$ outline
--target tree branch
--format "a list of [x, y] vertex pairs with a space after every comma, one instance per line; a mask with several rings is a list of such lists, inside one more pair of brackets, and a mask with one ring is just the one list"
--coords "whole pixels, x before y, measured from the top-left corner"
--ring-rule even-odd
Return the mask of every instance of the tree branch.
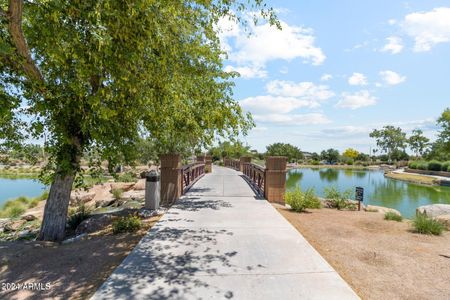
[[25, 73], [29, 78], [31, 80], [35, 80], [43, 83], [44, 79], [42, 74], [32, 58], [22, 29], [22, 22], [23, 0], [9, 0], [9, 7], [7, 16], [9, 20], [8, 25], [8, 30], [11, 36], [11, 39], [19, 55], [24, 61], [22, 66]]

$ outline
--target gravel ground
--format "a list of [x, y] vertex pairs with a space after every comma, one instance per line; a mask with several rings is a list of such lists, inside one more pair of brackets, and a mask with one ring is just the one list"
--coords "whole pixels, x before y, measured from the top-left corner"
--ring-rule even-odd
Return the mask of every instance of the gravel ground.
[[280, 213], [303, 235], [353, 288], [362, 299], [450, 299], [450, 232], [446, 232], [441, 236], [429, 236], [412, 233], [410, 221], [397, 222], [393, 221], [385, 221], [381, 213], [365, 212], [339, 211], [331, 209], [312, 210], [308, 213], [295, 213], [279, 206], [275, 206]]
[[[160, 215], [143, 221], [143, 227], [138, 232], [113, 235], [110, 228], [101, 233], [90, 235], [86, 240], [60, 245], [56, 243], [40, 242], [0, 242], [0, 299], [88, 299], [122, 261], [140, 240], [145, 233], [159, 220]], [[12, 291], [2, 290], [6, 283], [40, 283], [42, 288], [46, 288], [45, 284], [49, 284], [49, 290], [24, 290]]]

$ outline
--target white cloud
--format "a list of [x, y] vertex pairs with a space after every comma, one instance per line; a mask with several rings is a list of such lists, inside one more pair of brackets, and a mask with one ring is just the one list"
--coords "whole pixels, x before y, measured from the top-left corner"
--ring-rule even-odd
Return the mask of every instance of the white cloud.
[[367, 85], [367, 79], [365, 75], [361, 73], [356, 73], [355, 71], [348, 79], [348, 83], [351, 85]]
[[293, 97], [274, 96], [270, 95], [261, 96], [251, 97], [244, 99], [240, 101], [240, 105], [245, 109], [253, 113], [278, 113], [283, 114], [288, 113], [296, 109], [304, 107], [308, 107], [310, 108], [317, 107], [317, 103], [313, 102], [314, 101], [303, 100]]
[[267, 77], [267, 72], [265, 69], [258, 66], [250, 66], [236, 67], [229, 65], [223, 69], [227, 72], [238, 72], [242, 78], [247, 78], [245, 79], [254, 78], [263, 78]]
[[391, 85], [397, 85], [405, 81], [406, 79], [406, 77], [399, 74], [393, 71], [387, 70], [383, 71], [382, 71], [379, 73], [382, 79], [386, 84]]
[[330, 74], [323, 74], [320, 79], [322, 81], [328, 81], [332, 79], [334, 77]]
[[393, 25], [397, 24], [398, 21], [395, 19], [389, 19], [388, 22], [389, 25]]
[[320, 65], [325, 61], [326, 57], [322, 50], [315, 45], [315, 37], [311, 28], [295, 26], [291, 26], [285, 22], [280, 21], [283, 30], [279, 30], [275, 27], [267, 23], [255, 25], [252, 21], [249, 21], [249, 33], [239, 27], [240, 26], [226, 18], [222, 18], [218, 23], [219, 36], [222, 49], [228, 53], [228, 59], [239, 67], [256, 67], [264, 69], [267, 62], [275, 60], [283, 60], [290, 61], [297, 58], [301, 58], [305, 63], [309, 63], [313, 65]]
[[357, 109], [362, 107], [371, 106], [376, 104], [377, 100], [374, 96], [371, 95], [369, 91], [365, 90], [361, 90], [361, 91], [353, 93], [344, 93], [342, 94], [342, 98], [336, 105], [336, 107], [343, 108]]
[[402, 39], [399, 37], [393, 36], [389, 36], [391, 37], [386, 38], [387, 42], [381, 50], [383, 52], [389, 52], [392, 54], [397, 54], [401, 52], [402, 52], [403, 48], [404, 48]]
[[414, 51], [421, 52], [430, 51], [432, 47], [440, 43], [449, 42], [450, 40], [450, 7], [440, 7], [427, 12], [417, 12], [406, 15], [402, 23], [403, 30], [416, 41], [415, 42]]
[[285, 81], [275, 80], [270, 82], [266, 85], [266, 89], [269, 94], [274, 95], [288, 97], [297, 97], [314, 102], [318, 102], [329, 99], [334, 96], [334, 93], [330, 90], [328, 86], [324, 85], [316, 85], [311, 82], [300, 82], [296, 83], [291, 81]]
[[268, 123], [273, 123], [281, 125], [293, 125], [291, 126], [300, 125], [310, 125], [327, 124], [331, 122], [324, 114], [320, 113], [310, 113], [306, 114], [295, 114], [291, 115], [281, 114], [257, 115], [253, 116], [256, 121]]

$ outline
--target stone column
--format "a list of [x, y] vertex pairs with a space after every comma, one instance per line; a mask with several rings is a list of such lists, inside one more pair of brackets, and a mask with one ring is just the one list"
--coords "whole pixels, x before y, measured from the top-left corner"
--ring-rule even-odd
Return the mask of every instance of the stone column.
[[273, 156], [269, 157], [266, 157], [265, 182], [265, 186], [264, 195], [269, 202], [273, 202], [278, 203], [284, 205], [284, 195], [286, 187], [286, 174], [287, 158], [282, 156]]
[[212, 156], [210, 155], [206, 155], [205, 158], [205, 173], [209, 173], [212, 172]]
[[181, 163], [181, 159], [179, 154], [166, 154], [160, 156], [161, 166], [161, 205], [166, 206], [173, 204], [176, 200], [180, 198], [182, 194], [182, 184]]
[[241, 157], [240, 160], [239, 171], [243, 172], [244, 170], [244, 164], [246, 163], [250, 163], [252, 158], [250, 157]]

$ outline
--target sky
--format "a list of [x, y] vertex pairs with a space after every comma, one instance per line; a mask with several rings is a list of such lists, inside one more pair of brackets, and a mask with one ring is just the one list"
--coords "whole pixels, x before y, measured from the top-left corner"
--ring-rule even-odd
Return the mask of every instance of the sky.
[[446, 107], [450, 107], [450, 1], [414, 1], [300, 0], [267, 1], [276, 11], [283, 30], [278, 30], [263, 21], [256, 25], [250, 24], [246, 31], [242, 26], [225, 19], [219, 22], [221, 45], [228, 54], [225, 64], [225, 70], [239, 72], [241, 76], [235, 80], [234, 97], [245, 111], [251, 112], [257, 126], [242, 140], [258, 151], [264, 151], [267, 145], [277, 142], [291, 143], [304, 151], [319, 151], [333, 147], [342, 151], [350, 147], [366, 153], [375, 148], [377, 143], [368, 136], [372, 130], [387, 125], [399, 126], [409, 133], [416, 128], [422, 129], [427, 137], [434, 139], [437, 133], [436, 120]]

